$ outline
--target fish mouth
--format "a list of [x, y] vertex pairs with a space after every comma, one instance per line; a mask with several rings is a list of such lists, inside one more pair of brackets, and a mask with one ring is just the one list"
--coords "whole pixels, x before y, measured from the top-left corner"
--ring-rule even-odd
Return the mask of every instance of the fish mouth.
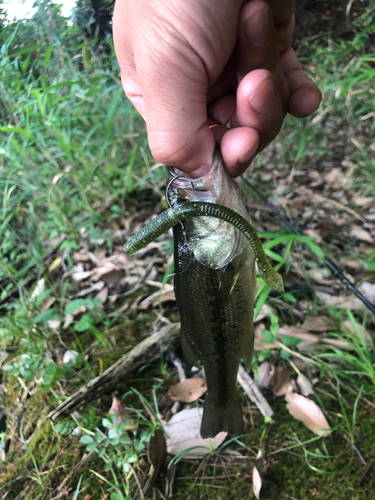
[[213, 159], [210, 170], [205, 176], [193, 179], [179, 170], [175, 167], [168, 167], [168, 182], [166, 190], [166, 198], [170, 208], [184, 201], [203, 201], [221, 204], [226, 206], [230, 206], [223, 201], [222, 197], [228, 190], [228, 184], [231, 190], [238, 189], [236, 182], [231, 179], [226, 173], [224, 168], [219, 145], [215, 150]]

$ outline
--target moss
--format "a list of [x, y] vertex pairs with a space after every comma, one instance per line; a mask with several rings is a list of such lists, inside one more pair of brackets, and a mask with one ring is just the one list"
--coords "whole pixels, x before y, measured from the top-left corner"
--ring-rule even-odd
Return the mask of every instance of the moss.
[[[294, 448], [290, 452], [272, 453], [295, 443], [294, 432], [300, 441], [306, 441], [315, 436], [300, 423], [290, 416], [285, 406], [284, 398], [277, 398], [270, 401], [275, 412], [274, 423], [268, 426], [263, 445], [266, 453], [265, 468], [262, 474], [263, 485], [260, 497], [268, 500], [293, 499], [314, 500], [318, 498], [334, 500], [372, 500], [375, 489], [375, 471], [369, 471], [362, 484], [358, 484], [366, 468], [362, 465], [356, 452], [344, 437], [344, 430], [336, 430], [327, 438], [306, 445], [306, 449], [311, 452], [323, 451], [324, 444], [332, 458], [318, 460], [310, 457], [310, 467], [306, 463], [303, 451], [300, 447]], [[195, 465], [179, 464], [174, 485], [174, 498], [192, 500], [198, 498], [202, 500], [216, 499], [235, 500], [252, 498], [252, 469], [255, 461], [249, 459], [243, 467], [231, 466], [226, 465], [222, 470], [218, 465], [214, 475], [227, 475], [231, 478], [212, 478], [214, 467], [204, 468]], [[361, 401], [358, 407], [357, 420], [359, 424], [355, 444], [369, 464], [374, 455], [375, 449], [374, 431], [375, 427], [375, 414], [372, 408]], [[249, 423], [246, 430], [249, 434], [242, 440], [248, 447], [259, 447], [259, 440], [265, 425], [262, 417], [257, 412], [254, 416], [254, 430]], [[337, 400], [328, 399], [323, 402], [332, 412], [338, 404]], [[344, 394], [351, 408], [354, 402], [355, 395]], [[325, 471], [320, 473], [311, 467]]]

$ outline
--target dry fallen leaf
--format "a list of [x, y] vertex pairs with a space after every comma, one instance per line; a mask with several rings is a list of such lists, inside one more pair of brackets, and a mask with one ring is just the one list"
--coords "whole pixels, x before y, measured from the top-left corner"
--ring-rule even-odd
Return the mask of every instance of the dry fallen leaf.
[[77, 281], [81, 281], [86, 279], [92, 275], [93, 273], [93, 271], [74, 271], [72, 275], [73, 280]]
[[350, 233], [352, 237], [364, 242], [372, 244], [374, 240], [370, 233], [363, 229], [357, 226], [352, 226]]
[[83, 297], [95, 291], [98, 291], [102, 289], [105, 285], [104, 281], [99, 281], [95, 283], [94, 283], [90, 286], [79, 291], [76, 295], [76, 297]]
[[252, 476], [253, 490], [254, 496], [259, 500], [260, 496], [260, 493], [262, 485], [262, 480], [260, 474], [261, 469], [263, 464], [262, 463], [263, 455], [262, 450], [259, 450], [256, 458], [256, 462], [254, 467], [253, 468]]
[[369, 301], [373, 303], [375, 302], [375, 285], [374, 283], [364, 282], [359, 287]]
[[41, 278], [37, 283], [32, 293], [30, 298], [31, 300], [37, 298], [45, 289], [45, 279], [43, 278]]
[[62, 362], [64, 363], [68, 363], [71, 361], [73, 361], [73, 363], [79, 354], [77, 351], [71, 350], [66, 350], [63, 356]]
[[280, 365], [279, 366], [275, 366], [275, 370], [272, 378], [270, 382], [273, 386], [273, 391], [275, 396], [282, 396], [294, 389], [294, 383], [291, 379], [289, 370], [285, 367]]
[[63, 329], [67, 329], [73, 322], [74, 321], [74, 317], [73, 314], [70, 313], [66, 315], [64, 320]]
[[287, 408], [289, 412], [295, 419], [299, 420], [309, 429], [317, 435], [324, 435], [330, 432], [330, 427], [321, 409], [317, 406], [315, 402], [299, 394], [286, 392], [285, 399], [287, 402]]
[[354, 270], [358, 270], [360, 267], [362, 263], [362, 261], [358, 260], [343, 260], [342, 263], [347, 267]]
[[[112, 404], [108, 412], [110, 414], [114, 414], [116, 415], [115, 420], [115, 426], [119, 424], [120, 422], [124, 422], [126, 426], [134, 426], [134, 423], [132, 419], [128, 418], [125, 418], [129, 415], [124, 405], [118, 397], [114, 394], [112, 394]], [[109, 429], [111, 428], [110, 426]]]
[[341, 323], [341, 330], [345, 332], [345, 328], [354, 336], [358, 337], [359, 336], [367, 342], [371, 342], [371, 337], [364, 327], [360, 324], [356, 322], [355, 326], [350, 320], [346, 320]]
[[203, 409], [192, 408], [183, 410], [173, 416], [168, 423], [164, 424], [164, 428], [167, 435], [167, 452], [174, 455], [190, 448], [195, 448], [188, 451], [184, 456], [191, 458], [206, 455], [210, 450], [215, 449], [222, 444], [228, 434], [224, 432], [219, 433], [215, 438], [205, 439], [201, 438], [200, 433], [200, 429]]
[[259, 388], [268, 389], [270, 388], [272, 378], [273, 378], [275, 371], [275, 366], [271, 363], [267, 361], [265, 361], [258, 367], [258, 371], [257, 384]]
[[322, 239], [320, 234], [316, 231], [312, 229], [305, 229], [303, 232], [303, 234], [308, 235], [306, 236], [312, 237], [316, 239], [316, 243], [320, 243]]
[[171, 298], [168, 300], [171, 300], [172, 295], [169, 294], [173, 294], [173, 298], [174, 296], [174, 291], [173, 286], [167, 283], [161, 289], [156, 292], [155, 292], [143, 300], [140, 305], [142, 309], [146, 309], [150, 304], [151, 303], [158, 305], [162, 300], [162, 296], [166, 295]]
[[312, 269], [307, 272], [307, 275], [317, 283], [317, 284], [330, 286], [334, 284], [334, 279], [326, 279], [325, 280], [323, 271], [318, 269]]
[[86, 251], [78, 251], [73, 254], [73, 261], [76, 262], [88, 262], [90, 261], [90, 257], [87, 253]]
[[341, 308], [348, 308], [351, 310], [359, 310], [364, 307], [362, 303], [358, 299], [349, 297], [341, 296], [334, 296], [324, 292], [319, 291], [315, 291], [317, 296], [324, 304]]
[[296, 345], [296, 349], [300, 351], [306, 351], [313, 350], [320, 341], [320, 337], [314, 334], [308, 333], [304, 330], [300, 328], [293, 326], [283, 325], [285, 326], [280, 327], [278, 331], [278, 337], [281, 341], [284, 336], [290, 336], [295, 337], [301, 339], [301, 342]]
[[61, 320], [59, 319], [54, 319], [47, 321], [48, 326], [53, 330], [58, 330], [61, 324]]
[[56, 185], [59, 179], [63, 177], [64, 175], [64, 173], [57, 173], [59, 174], [55, 174], [52, 180], [52, 185]]
[[186, 403], [190, 403], [195, 401], [204, 394], [206, 393], [207, 389], [206, 381], [201, 378], [189, 378], [181, 382], [176, 384], [169, 389], [168, 394], [171, 399], [180, 401]]
[[103, 304], [105, 303], [108, 297], [108, 289], [109, 288], [105, 287], [94, 297], [96, 298], [100, 298]]
[[304, 322], [302, 326], [303, 329], [308, 331], [315, 332], [323, 332], [331, 330], [334, 326], [334, 322], [333, 318], [326, 316], [316, 316], [318, 317], [309, 316]]
[[153, 435], [152, 435], [148, 444], [148, 461], [152, 464], [153, 468], [152, 476], [150, 480], [150, 484], [152, 487], [157, 478], [164, 468], [165, 461], [167, 452], [166, 447], [166, 443], [163, 431], [160, 429], [156, 429]]
[[296, 381], [299, 392], [304, 396], [308, 396], [313, 393], [312, 388], [312, 386], [309, 381], [307, 381], [306, 377], [304, 377], [300, 374], [299, 374]]

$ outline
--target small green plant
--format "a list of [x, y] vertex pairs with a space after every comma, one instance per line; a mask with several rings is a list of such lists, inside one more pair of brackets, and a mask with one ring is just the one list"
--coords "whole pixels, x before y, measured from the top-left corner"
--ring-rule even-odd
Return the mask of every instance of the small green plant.
[[28, 341], [24, 339], [20, 342], [29, 350], [20, 355], [18, 360], [11, 364], [4, 367], [3, 370], [8, 372], [15, 377], [20, 377], [26, 385], [34, 382], [41, 387], [41, 391], [45, 392], [55, 388], [57, 381], [68, 378], [74, 371], [74, 366], [79, 367], [79, 362], [76, 357], [68, 363], [60, 364], [57, 363], [49, 357], [45, 349], [40, 344], [34, 347], [30, 345]]
[[[152, 425], [143, 430], [140, 429], [138, 420], [134, 420], [134, 424], [129, 425], [122, 421], [118, 421], [120, 417], [113, 414], [108, 414], [107, 417], [102, 419], [102, 426], [107, 430], [107, 434], [97, 428], [94, 432], [83, 428], [81, 429], [86, 433], [80, 438], [80, 442], [85, 445], [88, 452], [96, 452], [99, 458], [103, 460], [105, 464], [104, 469], [109, 472], [115, 480], [117, 489], [119, 485], [117, 481], [116, 469], [120, 470], [125, 478], [124, 490], [127, 499], [128, 497], [133, 475], [133, 468], [140, 458], [145, 455], [147, 445], [154, 431], [154, 427]], [[132, 430], [132, 438], [130, 438], [128, 431]], [[122, 494], [118, 490], [117, 494]]]
[[[263, 338], [266, 343], [272, 345], [277, 341], [278, 332], [279, 328], [279, 319], [277, 315], [271, 312], [271, 324], [269, 330], [265, 330], [261, 332]], [[283, 336], [281, 345], [288, 347], [288, 348], [297, 346], [301, 341], [298, 337], [290, 336]], [[261, 350], [258, 354], [258, 360], [261, 361], [268, 359], [272, 357], [272, 352], [271, 348]], [[280, 358], [285, 359], [289, 358], [293, 354], [288, 350], [281, 348], [280, 351]]]

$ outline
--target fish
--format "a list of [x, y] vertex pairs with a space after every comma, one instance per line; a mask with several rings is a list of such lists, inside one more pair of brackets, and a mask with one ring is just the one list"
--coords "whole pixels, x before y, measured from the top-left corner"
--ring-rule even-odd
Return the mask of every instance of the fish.
[[[189, 220], [173, 227], [174, 247], [174, 289], [181, 320], [181, 340], [187, 371], [191, 368], [198, 359], [203, 365], [207, 383], [207, 388], [200, 431], [202, 438], [214, 437], [220, 432], [225, 431], [231, 436], [237, 436], [243, 433], [243, 419], [241, 405], [236, 385], [239, 365], [242, 358], [246, 368], [250, 368], [253, 351], [254, 339], [253, 317], [256, 282], [255, 256], [252, 247], [243, 241], [237, 230], [225, 222], [206, 217]], [[226, 202], [229, 195], [231, 204], [236, 206], [238, 211], [247, 216], [238, 189], [234, 187], [234, 181], [227, 179], [220, 153], [216, 151], [206, 186], [202, 186], [202, 181], [192, 181], [185, 184], [184, 197], [192, 201], [209, 199], [206, 189], [215, 196], [215, 201]], [[174, 187], [176, 203], [182, 203], [182, 188]]]
[[207, 388], [200, 431], [202, 438], [214, 437], [220, 432], [225, 431], [231, 436], [237, 436], [243, 433], [243, 420], [241, 404], [236, 384], [239, 365], [242, 359], [247, 370], [251, 365], [254, 341], [253, 313], [256, 288], [256, 261], [262, 278], [275, 289], [283, 290], [282, 279], [268, 262], [258, 237], [251, 225], [237, 183], [226, 174], [219, 148], [216, 148], [210, 172], [204, 178], [191, 179], [175, 169], [170, 169], [170, 177], [167, 189], [167, 199], [171, 207], [152, 221], [124, 246], [125, 253], [133, 253], [173, 226], [174, 248], [174, 289], [181, 320], [181, 342], [187, 369], [191, 368], [198, 359], [203, 364], [207, 383]]

